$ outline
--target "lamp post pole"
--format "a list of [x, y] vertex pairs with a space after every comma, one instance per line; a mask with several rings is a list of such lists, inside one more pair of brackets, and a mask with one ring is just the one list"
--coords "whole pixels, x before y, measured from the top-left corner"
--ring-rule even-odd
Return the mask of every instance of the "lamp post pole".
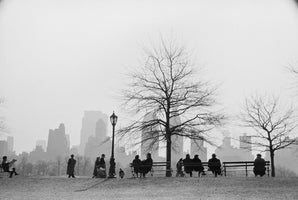
[[114, 114], [114, 111], [113, 113], [110, 117], [110, 120], [113, 128], [112, 137], [112, 148], [110, 162], [109, 174], [109, 178], [115, 178], [116, 173], [115, 171], [115, 167], [116, 163], [115, 165], [114, 150], [114, 144], [115, 130], [115, 126], [117, 122], [118, 117]]

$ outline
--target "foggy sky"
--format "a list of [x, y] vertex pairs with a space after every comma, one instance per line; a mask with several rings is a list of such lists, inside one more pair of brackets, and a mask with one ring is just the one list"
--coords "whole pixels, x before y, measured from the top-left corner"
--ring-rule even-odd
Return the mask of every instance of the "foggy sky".
[[79, 144], [79, 137], [84, 110], [100, 110], [109, 115], [115, 110], [119, 117], [119, 126], [129, 117], [120, 111], [118, 95], [119, 91], [123, 88], [124, 74], [130, 69], [139, 65], [143, 47], [158, 40], [160, 36], [171, 37], [186, 45], [195, 56], [198, 68], [203, 68], [200, 72], [203, 77], [219, 85], [218, 101], [229, 116], [239, 112], [245, 97], [257, 93], [273, 93], [279, 95], [288, 103], [295, 102], [295, 92], [292, 78], [285, 68], [290, 63], [298, 63], [298, 11], [293, 0], [191, 0], [187, 1], [169, 0], [160, 1], [134, 0], [89, 0], [85, 1], [73, 0], [3, 0], [0, 4], [0, 96], [6, 97], [5, 107], [1, 111], [6, 118], [6, 123], [15, 139], [15, 148], [17, 152], [30, 151], [34, 148], [37, 139], [47, 139], [48, 129], [56, 128], [62, 122], [66, 127], [66, 133], [70, 134], [71, 144]]

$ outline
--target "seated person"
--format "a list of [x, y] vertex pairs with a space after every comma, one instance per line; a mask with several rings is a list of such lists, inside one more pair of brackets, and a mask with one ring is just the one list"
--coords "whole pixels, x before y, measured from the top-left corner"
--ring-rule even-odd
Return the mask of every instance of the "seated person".
[[209, 158], [208, 165], [208, 166], [210, 170], [215, 176], [216, 177], [218, 176], [216, 175], [221, 175], [221, 164], [220, 160], [216, 158], [216, 154], [212, 154], [212, 158], [210, 160]]
[[265, 168], [266, 164], [265, 161], [261, 156], [261, 154], [257, 154], [257, 157], [254, 162], [254, 169], [253, 169], [255, 176], [260, 175], [262, 177], [264, 174], [265, 176], [266, 166]]
[[16, 160], [14, 158], [13, 160], [9, 162], [8, 160], [7, 162], [7, 156], [3, 156], [3, 159], [1, 165], [3, 169], [4, 172], [9, 172], [10, 174], [9, 178], [12, 178], [13, 174], [15, 175], [19, 175], [18, 174], [15, 170], [15, 168], [11, 168], [13, 169], [11, 171], [10, 168]]
[[200, 174], [204, 172], [204, 168], [201, 161], [198, 156], [197, 153], [192, 160], [193, 164], [193, 170], [197, 172], [198, 172], [198, 176], [199, 178]]
[[141, 167], [138, 169], [140, 170], [139, 173], [140, 171], [142, 177], [142, 174], [145, 179], [145, 175], [150, 171], [151, 171], [153, 163], [153, 161], [151, 157], [151, 154], [149, 153], [148, 152], [146, 160], [141, 161]]
[[183, 161], [184, 169], [185, 173], [190, 174], [190, 177], [192, 177], [193, 166], [192, 165], [193, 163], [191, 158], [190, 160], [190, 155], [188, 154], [186, 154], [186, 157]]
[[182, 168], [183, 164], [183, 160], [181, 157], [180, 160], [177, 162], [176, 167], [177, 170], [176, 177], [180, 177], [178, 176], [183, 177], [184, 177], [184, 174]]
[[141, 164], [141, 160], [139, 159], [139, 155], [136, 155], [134, 161], [133, 159], [132, 165], [134, 169], [134, 172], [138, 178], [138, 173], [140, 173], [139, 169]]

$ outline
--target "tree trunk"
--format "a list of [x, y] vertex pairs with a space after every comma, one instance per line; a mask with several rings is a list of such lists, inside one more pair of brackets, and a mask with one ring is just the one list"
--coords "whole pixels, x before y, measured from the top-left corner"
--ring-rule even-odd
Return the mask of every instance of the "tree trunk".
[[271, 176], [274, 177], [275, 177], [275, 170], [274, 155], [274, 151], [270, 151], [271, 165]]
[[166, 177], [170, 177], [172, 176], [171, 169], [171, 136], [169, 136], [167, 137], [166, 150], [166, 159], [167, 163], [166, 170]]

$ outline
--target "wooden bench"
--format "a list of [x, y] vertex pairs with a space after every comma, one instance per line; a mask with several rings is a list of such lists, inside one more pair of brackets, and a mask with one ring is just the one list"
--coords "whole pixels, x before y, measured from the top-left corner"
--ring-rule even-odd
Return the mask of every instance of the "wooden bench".
[[[209, 170], [208, 162], [201, 162], [201, 164], [199, 165], [196, 163], [191, 163], [186, 166], [195, 167], [203, 166], [204, 167], [204, 171], [202, 171], [202, 175], [206, 175], [206, 172], [209, 172], [207, 171], [211, 172], [210, 168]], [[221, 174], [222, 176], [223, 169], [221, 166]], [[184, 165], [182, 162], [182, 167], [184, 167]], [[199, 174], [198, 174], [199, 176], [201, 175]], [[184, 170], [183, 171], [184, 173]], [[194, 170], [193, 171], [194, 173]]]
[[[161, 172], [159, 171], [165, 172], [169, 170], [166, 169], [167, 163], [168, 162], [153, 162], [151, 169], [150, 171], [149, 171], [152, 177], [155, 172]], [[132, 164], [134, 163], [130, 163], [129, 165], [131, 169], [132, 175], [134, 178], [135, 176], [134, 167], [136, 167]], [[144, 167], [150, 167], [150, 165], [140, 165], [136, 166], [141, 168]], [[170, 169], [171, 174], [172, 173], [172, 169]]]
[[[226, 175], [228, 167], [229, 168], [234, 169], [233, 171], [235, 171], [235, 167], [236, 168], [244, 168], [246, 175], [247, 177], [248, 175], [248, 171], [253, 171], [254, 163], [254, 161], [237, 161], [233, 162], [223, 162], [223, 170], [225, 177]], [[265, 165], [267, 174], [269, 177], [270, 167], [270, 161], [265, 161], [266, 163], [266, 167]]]

